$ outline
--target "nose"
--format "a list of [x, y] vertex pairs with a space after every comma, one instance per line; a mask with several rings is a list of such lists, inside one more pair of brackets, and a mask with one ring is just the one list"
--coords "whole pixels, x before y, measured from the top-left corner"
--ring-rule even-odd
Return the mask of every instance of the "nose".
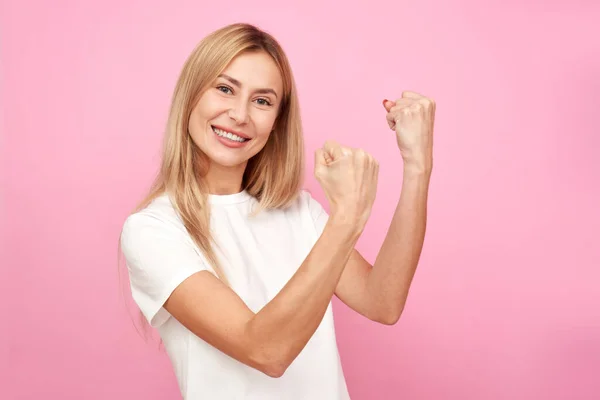
[[229, 117], [233, 119], [238, 125], [242, 125], [247, 123], [249, 119], [249, 114], [247, 109], [246, 102], [240, 99], [239, 101], [235, 102], [235, 104], [230, 108], [228, 113]]

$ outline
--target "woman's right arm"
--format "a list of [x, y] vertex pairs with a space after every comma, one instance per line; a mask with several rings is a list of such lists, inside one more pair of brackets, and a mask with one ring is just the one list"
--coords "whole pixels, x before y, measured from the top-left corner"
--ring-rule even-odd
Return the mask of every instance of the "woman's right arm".
[[333, 295], [341, 275], [370, 214], [377, 186], [378, 164], [372, 157], [363, 151], [341, 147], [337, 143], [327, 142], [323, 149], [317, 150], [315, 160], [315, 176], [323, 188], [330, 205], [330, 216], [319, 238], [297, 271], [279, 293], [257, 313], [253, 313], [237, 294], [208, 271], [197, 272], [180, 284], [171, 294], [163, 306], [169, 313], [200, 338], [226, 354], [272, 377], [280, 377], [303, 349], [318, 327]]
[[243, 363], [273, 377], [280, 377], [305, 346], [318, 327], [328, 306], [346, 263], [360, 234], [355, 224], [332, 215], [312, 250], [294, 275], [278, 294], [257, 313], [253, 313], [237, 295], [213, 275], [206, 271], [198, 272], [187, 279], [176, 288], [164, 305], [165, 309], [192, 332], [214, 347]]

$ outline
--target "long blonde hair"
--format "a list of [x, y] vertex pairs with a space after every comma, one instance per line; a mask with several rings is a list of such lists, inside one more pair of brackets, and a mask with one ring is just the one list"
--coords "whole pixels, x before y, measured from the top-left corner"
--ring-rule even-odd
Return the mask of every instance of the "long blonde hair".
[[160, 169], [148, 193], [133, 212], [144, 208], [160, 195], [167, 193], [180, 216], [188, 232], [222, 281], [229, 283], [216, 257], [210, 232], [210, 213], [207, 186], [203, 179], [209, 166], [209, 160], [193, 142], [188, 131], [188, 122], [193, 108], [203, 93], [236, 56], [244, 52], [263, 51], [272, 57], [279, 69], [283, 80], [283, 96], [273, 130], [264, 148], [249, 160], [242, 181], [242, 188], [258, 200], [257, 212], [267, 209], [286, 207], [294, 201], [302, 184], [304, 164], [304, 147], [300, 114], [296, 89], [289, 61], [277, 40], [268, 33], [250, 24], [239, 23], [226, 26], [209, 34], [196, 47], [185, 61], [173, 93], [164, 139]]

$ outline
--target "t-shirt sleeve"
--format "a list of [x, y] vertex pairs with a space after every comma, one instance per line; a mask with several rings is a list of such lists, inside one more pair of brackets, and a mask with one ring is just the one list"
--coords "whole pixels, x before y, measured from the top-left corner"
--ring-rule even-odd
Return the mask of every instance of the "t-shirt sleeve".
[[133, 214], [128, 217], [124, 223], [121, 235], [121, 246], [128, 269], [132, 297], [151, 326], [158, 327], [168, 320], [170, 315], [162, 306], [177, 286], [194, 273], [205, 270], [214, 273], [189, 236], [177, 227], [154, 216], [143, 214]]
[[320, 202], [315, 199], [308, 191], [304, 191], [304, 195], [308, 204], [309, 211], [316, 228], [318, 237], [322, 234], [324, 228], [328, 220], [329, 216], [325, 209]]

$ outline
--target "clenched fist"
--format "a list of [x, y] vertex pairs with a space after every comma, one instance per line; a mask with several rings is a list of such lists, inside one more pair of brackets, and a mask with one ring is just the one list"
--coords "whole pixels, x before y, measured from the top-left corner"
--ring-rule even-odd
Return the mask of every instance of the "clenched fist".
[[379, 166], [376, 160], [369, 154], [361, 149], [354, 149], [342, 146], [333, 141], [327, 141], [324, 146], [315, 152], [315, 176], [321, 185], [330, 204], [330, 211], [332, 215], [337, 213], [359, 225], [365, 225], [369, 216], [375, 199], [377, 187]]
[[405, 91], [400, 98], [395, 101], [384, 100], [383, 104], [387, 112], [386, 118], [390, 128], [396, 132], [397, 140], [405, 166], [414, 167], [418, 169], [428, 171], [432, 168], [433, 158], [432, 150], [433, 146], [433, 135], [436, 103], [431, 99], [415, 92]]

